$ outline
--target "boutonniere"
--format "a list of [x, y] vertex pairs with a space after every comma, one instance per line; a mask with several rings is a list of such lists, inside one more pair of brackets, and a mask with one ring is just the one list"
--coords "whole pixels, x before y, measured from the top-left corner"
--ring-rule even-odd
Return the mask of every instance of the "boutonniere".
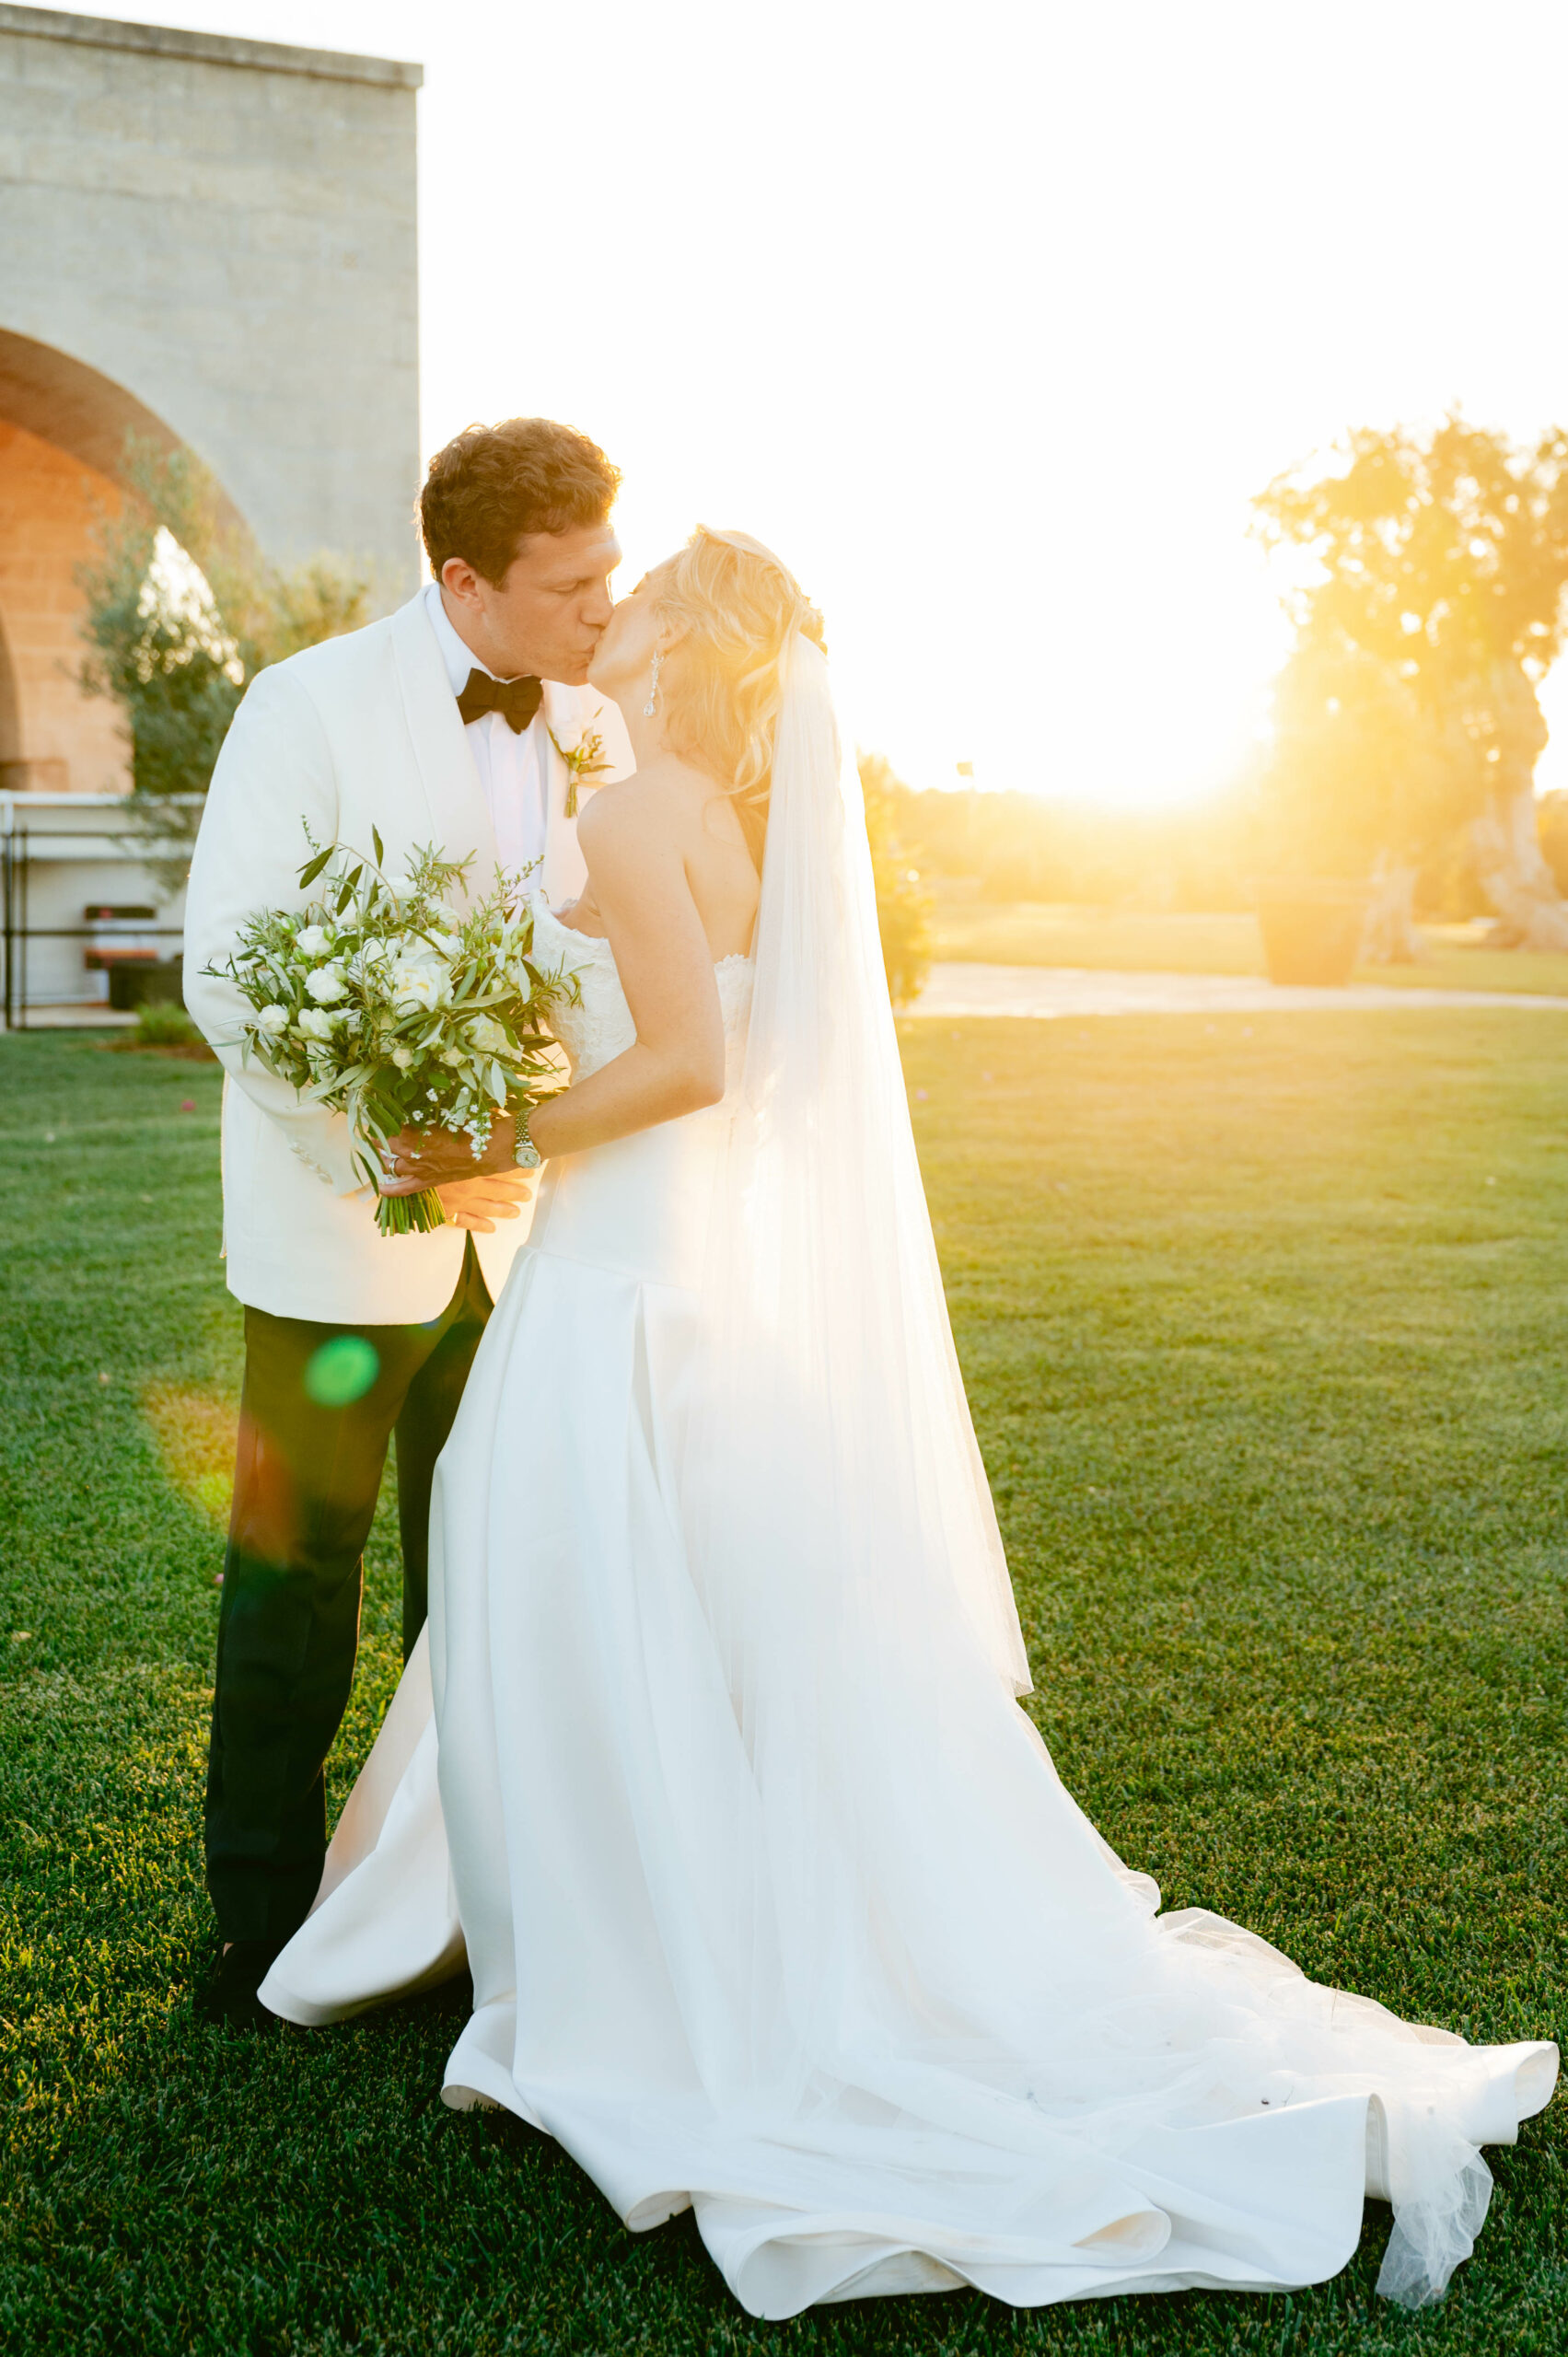
[[602, 735], [596, 731], [583, 730], [575, 746], [569, 749], [562, 745], [547, 724], [547, 733], [554, 749], [566, 766], [569, 776], [564, 815], [572, 819], [577, 816], [579, 786], [592, 785], [597, 776], [610, 770], [614, 764], [605, 756]]

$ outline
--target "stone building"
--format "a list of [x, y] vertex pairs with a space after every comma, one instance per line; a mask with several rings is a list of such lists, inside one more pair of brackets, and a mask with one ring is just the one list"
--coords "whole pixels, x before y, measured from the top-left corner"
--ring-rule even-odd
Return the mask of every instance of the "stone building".
[[416, 331], [415, 110], [419, 66], [0, 4], [0, 793], [118, 795], [128, 781], [113, 708], [79, 693], [75, 576], [96, 512], [111, 505], [128, 429], [196, 453], [267, 556], [285, 563], [324, 550], [373, 560], [389, 588], [412, 585], [417, 559], [411, 516], [419, 472]]

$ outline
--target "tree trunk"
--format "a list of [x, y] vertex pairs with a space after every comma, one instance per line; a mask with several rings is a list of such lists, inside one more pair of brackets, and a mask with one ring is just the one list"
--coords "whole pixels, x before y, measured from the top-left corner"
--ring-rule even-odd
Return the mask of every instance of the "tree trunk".
[[1417, 865], [1401, 863], [1387, 851], [1379, 854], [1373, 875], [1373, 895], [1366, 914], [1360, 955], [1363, 963], [1400, 965], [1424, 962], [1432, 954], [1415, 925], [1413, 903], [1419, 871]]
[[1568, 954], [1568, 910], [1539, 847], [1534, 784], [1524, 784], [1504, 798], [1496, 796], [1470, 828], [1479, 882], [1498, 916], [1491, 937], [1492, 946]]

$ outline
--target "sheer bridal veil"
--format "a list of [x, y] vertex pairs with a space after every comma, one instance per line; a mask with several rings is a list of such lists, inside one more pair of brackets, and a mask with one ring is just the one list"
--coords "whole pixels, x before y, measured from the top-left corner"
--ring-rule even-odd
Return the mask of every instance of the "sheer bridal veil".
[[884, 967], [859, 777], [838, 725], [824, 655], [796, 630], [784, 648], [751, 1009], [727, 1180], [711, 1237], [708, 1300], [721, 1348], [713, 1433], [725, 1515], [712, 1535], [730, 1555], [744, 1534], [748, 1604], [824, 1608], [838, 1642], [862, 1647], [861, 1667], [873, 1672], [888, 1631], [927, 1600], [956, 1602], [997, 1673], [1016, 1694], [1029, 1690], [1027, 1660], [997, 1527], [957, 1362], [912, 1133]]
[[[1489, 2180], [1477, 2149], [1483, 2089], [1510, 2087], [1518, 2049], [1490, 2058], [1310, 1982], [1265, 1943], [1199, 1909], [1157, 1918], [1156, 1887], [1121, 1864], [1064, 1790], [1016, 1696], [1029, 1689], [1022, 1634], [952, 1341], [883, 968], [861, 792], [819, 649], [796, 631], [784, 655], [749, 1028], [709, 1232], [702, 1314], [708, 1327], [684, 1492], [688, 1560], [750, 1773], [706, 1780], [691, 1812], [689, 1904], [674, 1928], [688, 1961], [686, 2017], [708, 2096], [729, 2119], [763, 2115], [828, 2203], [906, 2183], [914, 2133], [943, 2218], [986, 2238], [1003, 2208], [1084, 2252], [1155, 2257], [1172, 2230], [1151, 2142], [1173, 2127], [1268, 2117], [1270, 2168], [1312, 2176], [1311, 2137], [1363, 2133], [1362, 2098], [1375, 2092], [1398, 2219], [1381, 2287], [1411, 2304], [1434, 2296], [1480, 2225]], [[1359, 2147], [1336, 2163], [1353, 2242], [1361, 2196]], [[1300, 2282], [1343, 2260], [1293, 2259]], [[1316, 2111], [1307, 2098], [1349, 2096], [1350, 2111]]]
[[[962, 1836], [981, 1724], [1039, 1747], [1012, 1698], [1029, 1689], [1027, 1658], [993, 1511], [958, 1365], [914, 1144], [882, 957], [859, 776], [838, 724], [824, 655], [796, 631], [784, 653], [750, 1015], [726, 1166], [710, 1226], [704, 1298], [707, 1378], [694, 1417], [688, 1552], [750, 1765], [747, 1796], [727, 1830], [734, 1872], [726, 1878], [749, 1954], [741, 1968], [769, 2053], [741, 2029], [741, 2077], [795, 2085], [858, 2039], [849, 2029], [900, 1954], [933, 1932], [929, 1842]], [[856, 1930], [871, 1910], [880, 1923], [870, 1951]]]

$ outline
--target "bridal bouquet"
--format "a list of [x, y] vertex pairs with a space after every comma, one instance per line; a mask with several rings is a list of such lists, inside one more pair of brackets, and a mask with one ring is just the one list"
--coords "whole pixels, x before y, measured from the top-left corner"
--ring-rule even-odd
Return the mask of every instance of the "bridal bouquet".
[[[307, 1097], [346, 1114], [354, 1139], [356, 1161], [374, 1187], [383, 1175], [379, 1150], [403, 1128], [467, 1133], [476, 1161], [489, 1145], [494, 1115], [511, 1104], [538, 1101], [538, 1082], [559, 1074], [541, 1026], [550, 1005], [575, 993], [575, 985], [559, 970], [543, 970], [533, 962], [533, 916], [517, 880], [498, 876], [496, 891], [459, 915], [446, 902], [470, 864], [445, 862], [431, 847], [412, 854], [406, 876], [392, 879], [382, 872], [383, 844], [373, 828], [374, 860], [338, 845], [317, 849], [299, 872], [302, 888], [319, 882], [321, 894], [300, 911], [264, 910], [246, 921], [234, 956], [210, 971], [236, 983], [253, 1011], [239, 1029], [245, 1051]], [[439, 1196], [430, 1190], [378, 1199], [377, 1225], [384, 1235], [426, 1232], [446, 1222]]]

